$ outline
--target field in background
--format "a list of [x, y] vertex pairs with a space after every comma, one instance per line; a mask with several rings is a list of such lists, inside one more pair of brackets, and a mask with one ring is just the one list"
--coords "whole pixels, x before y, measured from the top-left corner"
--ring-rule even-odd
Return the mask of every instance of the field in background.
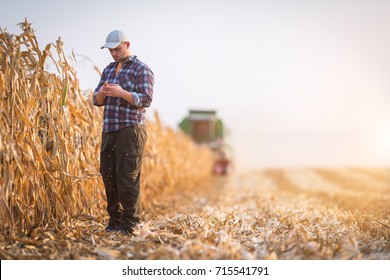
[[2, 246], [0, 251], [2, 258], [33, 259], [284, 259], [288, 260], [297, 259], [390, 259], [390, 186], [389, 169], [272, 169], [243, 174], [233, 174], [225, 178], [213, 178], [207, 188], [193, 189], [183, 192], [167, 193], [161, 197], [154, 210], [156, 215], [147, 215], [143, 225], [136, 230], [134, 236], [126, 237], [116, 233], [104, 233], [104, 224], [95, 219], [73, 219], [70, 226], [62, 229], [62, 234], [56, 233], [48, 229], [30, 239], [17, 239], [15, 243]]
[[[105, 232], [106, 221], [104, 190], [98, 171], [102, 110], [92, 105], [90, 95], [80, 93], [76, 74], [62, 51], [62, 41], [47, 45], [42, 52], [29, 23], [23, 22], [21, 35], [0, 34], [0, 217], [0, 259], [390, 259], [390, 169], [269, 169], [243, 174], [232, 174], [227, 177], [210, 177], [213, 159], [209, 150], [196, 145], [186, 136], [162, 125], [157, 115], [148, 123], [149, 139], [146, 149], [142, 178], [143, 222], [130, 237]], [[44, 70], [45, 63], [52, 63], [58, 72], [52, 74]]]

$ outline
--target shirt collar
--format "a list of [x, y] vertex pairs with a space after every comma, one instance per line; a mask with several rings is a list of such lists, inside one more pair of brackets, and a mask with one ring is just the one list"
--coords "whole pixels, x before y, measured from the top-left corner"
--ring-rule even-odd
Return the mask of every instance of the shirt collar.
[[130, 55], [130, 56], [126, 58], [126, 59], [122, 61], [122, 63], [124, 62], [131, 61], [129, 62], [134, 62], [136, 60], [137, 56], [135, 55]]

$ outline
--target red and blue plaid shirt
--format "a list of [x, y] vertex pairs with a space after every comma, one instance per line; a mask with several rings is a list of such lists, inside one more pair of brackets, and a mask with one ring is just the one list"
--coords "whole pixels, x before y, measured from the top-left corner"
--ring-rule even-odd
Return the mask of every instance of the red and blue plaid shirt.
[[132, 105], [124, 99], [117, 97], [113, 97], [107, 96], [104, 104], [104, 117], [103, 132], [117, 131], [125, 127], [135, 125], [145, 125], [145, 108], [150, 106], [153, 96], [154, 75], [150, 68], [142, 62], [134, 55], [132, 55], [122, 62], [122, 67], [116, 75], [117, 62], [112, 62], [104, 69], [99, 83], [94, 92], [93, 101], [95, 106], [103, 106], [102, 104], [97, 104], [96, 95], [101, 86], [106, 82], [110, 84], [119, 84], [123, 89], [132, 93], [136, 105]]

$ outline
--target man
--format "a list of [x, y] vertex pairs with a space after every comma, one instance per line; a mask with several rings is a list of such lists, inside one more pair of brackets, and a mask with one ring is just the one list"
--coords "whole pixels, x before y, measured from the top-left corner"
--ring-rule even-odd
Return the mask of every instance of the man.
[[94, 92], [93, 101], [95, 106], [104, 106], [104, 119], [100, 159], [100, 171], [105, 186], [107, 201], [107, 211], [110, 217], [106, 232], [118, 231], [125, 235], [132, 233], [134, 227], [140, 220], [140, 180], [142, 161], [145, 144], [147, 140], [147, 133], [145, 125], [145, 108], [150, 106], [153, 96], [154, 75], [150, 68], [130, 53], [130, 43], [127, 37], [122, 31], [114, 30], [107, 35], [106, 44], [100, 48], [107, 48], [115, 62], [110, 63], [103, 71], [100, 81]]

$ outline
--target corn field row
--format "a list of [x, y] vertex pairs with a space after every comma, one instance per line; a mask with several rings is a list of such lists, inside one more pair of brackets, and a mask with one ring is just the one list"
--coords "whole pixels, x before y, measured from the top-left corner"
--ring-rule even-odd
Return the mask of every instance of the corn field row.
[[[67, 58], [62, 49], [63, 44], [60, 39], [41, 50], [30, 24], [26, 21], [21, 24], [22, 33], [16, 36], [1, 30], [0, 39], [0, 209], [0, 259], [311, 259], [390, 259], [390, 169], [347, 168], [343, 169], [308, 168], [304, 169], [267, 169], [244, 174], [232, 174], [228, 177], [210, 178], [213, 157], [209, 150], [195, 145], [184, 135], [164, 126], [157, 115], [148, 124], [149, 140], [146, 147], [142, 179], [142, 222], [131, 236], [123, 236], [117, 233], [105, 233], [106, 222], [104, 190], [98, 170], [102, 117], [101, 108], [93, 107], [89, 93], [80, 92], [75, 70], [70, 66], [74, 58]], [[55, 67], [56, 73], [47, 72], [44, 66], [49, 63]]]
[[103, 231], [104, 225], [99, 221], [80, 217], [75, 220], [59, 234], [47, 229], [29, 239], [18, 239], [15, 244], [3, 247], [0, 251], [3, 258], [48, 259], [238, 259], [266, 259], [270, 260], [317, 259], [323, 260], [332, 259], [390, 259], [390, 186], [389, 169], [271, 169], [258, 171], [247, 174], [234, 174], [226, 178], [215, 178], [208, 187], [195, 191], [168, 193], [160, 197], [159, 210], [153, 215], [148, 216], [144, 225], [136, 230], [133, 236], [127, 237], [114, 233], [107, 234]]
[[[41, 50], [31, 25], [26, 20], [20, 24], [21, 34], [17, 35], [1, 30], [0, 37], [0, 182], [0, 232], [1, 240], [11, 242], [16, 238], [32, 237], [37, 232], [50, 228], [59, 232], [75, 218], [85, 217], [102, 221], [104, 217], [105, 199], [104, 189], [99, 172], [99, 161], [102, 121], [102, 109], [94, 107], [91, 99], [92, 93], [80, 92], [78, 79], [72, 64], [75, 60], [75, 56], [67, 57], [63, 50], [63, 43], [59, 38], [56, 43], [48, 44]], [[212, 167], [212, 155], [209, 150], [194, 145], [189, 138], [163, 125], [156, 112], [154, 120], [150, 120], [148, 126], [149, 140], [146, 147], [143, 170], [142, 187], [144, 209], [153, 209], [161, 194], [172, 189], [184, 191], [190, 186], [208, 178]], [[54, 73], [47, 71], [47, 64], [55, 69]]]

